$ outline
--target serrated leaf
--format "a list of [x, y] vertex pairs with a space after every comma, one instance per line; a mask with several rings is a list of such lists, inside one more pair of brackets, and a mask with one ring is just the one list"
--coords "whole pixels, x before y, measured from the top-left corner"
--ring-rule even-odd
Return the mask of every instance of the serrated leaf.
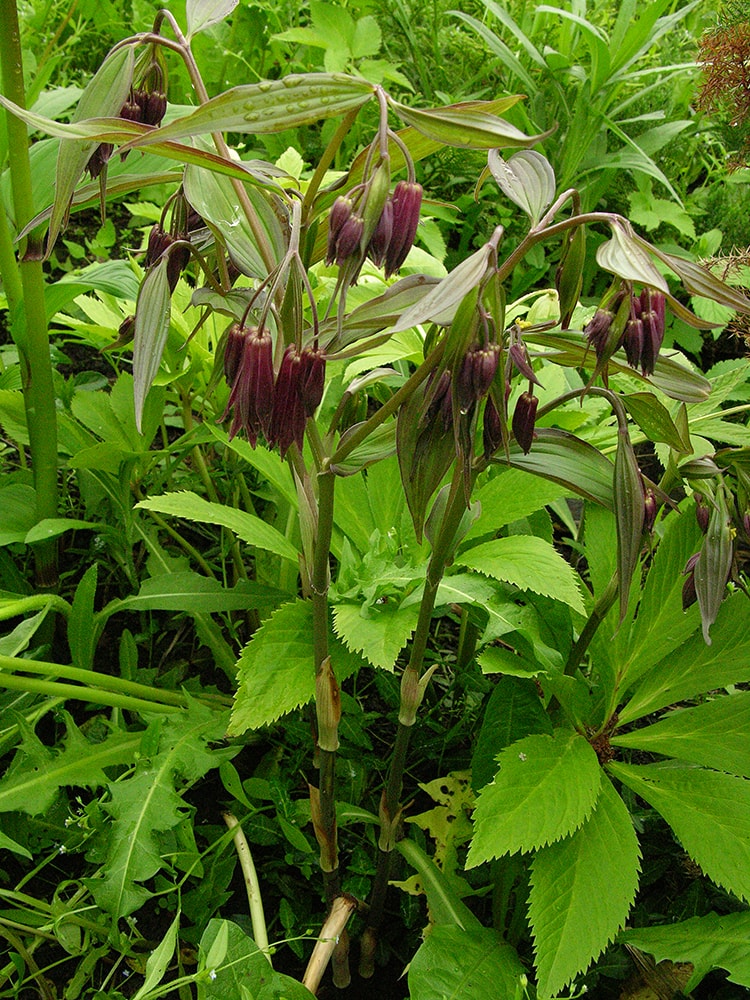
[[[498, 592], [497, 585], [477, 575], [461, 573], [444, 576], [439, 585], [435, 600], [435, 607], [453, 604], [467, 604], [479, 609], [487, 624], [479, 641], [484, 644], [515, 630], [522, 624], [524, 609], [513, 603], [502, 599]], [[402, 603], [402, 608], [421, 599], [422, 587]]]
[[108, 781], [103, 768], [132, 763], [140, 742], [140, 734], [135, 735], [117, 730], [100, 743], [90, 743], [81, 733], [66, 712], [66, 736], [61, 751], [55, 753], [42, 745], [32, 733], [28, 733], [10, 768], [0, 783], [0, 813], [17, 810], [33, 815], [44, 813], [50, 808], [59, 789], [68, 786], [95, 788], [104, 786]]
[[750, 781], [718, 772], [666, 762], [641, 766], [627, 765], [612, 761], [608, 766], [612, 774], [657, 810], [671, 827], [684, 848], [714, 882], [745, 900], [750, 899]]
[[233, 531], [241, 540], [257, 548], [272, 552], [296, 564], [298, 560], [297, 550], [276, 528], [254, 515], [219, 503], [207, 501], [190, 491], [186, 491], [145, 499], [136, 506], [162, 513], [169, 514], [200, 523], [221, 525]]
[[596, 755], [586, 740], [574, 731], [559, 729], [552, 735], [533, 735], [517, 741], [498, 755], [499, 768], [493, 781], [480, 791], [474, 813], [475, 832], [467, 860], [467, 869], [510, 853], [535, 850], [569, 835], [585, 821], [592, 811], [600, 789], [601, 773]]
[[[563, 485], [531, 476], [519, 469], [508, 468], [495, 476], [474, 493], [473, 497], [481, 506], [480, 514], [465, 537], [468, 539], [474, 538], [526, 517], [572, 492]], [[611, 482], [611, 463], [609, 473]]]
[[585, 613], [576, 575], [570, 566], [548, 541], [534, 536], [512, 535], [478, 545], [458, 555], [456, 561], [495, 579], [512, 584], [523, 590], [528, 590], [561, 601], [580, 613]]
[[399, 608], [396, 601], [388, 603], [365, 606], [349, 603], [341, 603], [333, 607], [334, 630], [352, 651], [363, 654], [374, 666], [393, 671], [399, 653], [411, 636], [416, 626], [418, 607]]
[[[309, 601], [298, 600], [282, 606], [260, 627], [243, 650], [238, 663], [238, 687], [228, 733], [236, 735], [267, 725], [312, 700], [315, 694], [315, 679], [312, 644], [312, 609]], [[330, 641], [331, 661], [338, 680], [343, 680], [362, 666], [363, 661], [336, 641]]]
[[712, 630], [712, 646], [707, 646], [700, 634], [693, 635], [658, 663], [640, 683], [629, 702], [622, 708], [619, 717], [622, 725], [669, 705], [713, 689], [750, 680], [750, 601], [744, 593], [738, 592], [725, 599]]
[[532, 861], [529, 918], [534, 936], [539, 996], [554, 996], [579, 973], [583, 971], [600, 955], [624, 924], [634, 899], [638, 883], [640, 852], [631, 818], [626, 807], [608, 780], [602, 780], [599, 796], [591, 816], [569, 837], [540, 850]]
[[722, 695], [695, 707], [682, 709], [671, 713], [652, 725], [623, 734], [616, 734], [610, 739], [613, 745], [629, 747], [673, 757], [740, 776], [750, 777], [750, 692], [741, 691], [730, 695]]
[[214, 132], [269, 133], [297, 128], [359, 108], [373, 96], [373, 85], [358, 78], [338, 73], [291, 74], [276, 80], [269, 80], [234, 87], [206, 102], [194, 111], [131, 141], [127, 148], [141, 148], [168, 140], [181, 139]]
[[521, 994], [524, 968], [515, 950], [501, 938], [497, 932], [486, 928], [464, 931], [457, 927], [439, 925], [432, 928], [421, 946], [409, 964], [408, 983], [410, 1000], [489, 1000], [513, 1000]]
[[499, 187], [508, 198], [528, 215], [533, 226], [538, 222], [555, 197], [556, 185], [554, 170], [546, 158], [534, 150], [523, 150], [515, 154], [507, 162], [502, 158], [498, 150], [492, 149], [488, 155], [488, 167]]
[[239, 0], [186, 0], [186, 11], [188, 34], [188, 40], [198, 33], [215, 24], [219, 23], [228, 17], [238, 4]]
[[750, 912], [742, 911], [719, 916], [714, 912], [669, 925], [625, 929], [618, 940], [652, 954], [658, 963], [666, 959], [676, 962], [693, 964], [694, 969], [685, 987], [686, 992], [693, 991], [712, 969], [725, 969], [728, 973], [728, 980], [750, 989]]
[[451, 146], [467, 149], [522, 148], [531, 146], [550, 135], [551, 131], [531, 136], [527, 135], [503, 119], [473, 108], [456, 106], [433, 109], [418, 109], [408, 107], [391, 99], [391, 105], [398, 116], [405, 122], [430, 139]]

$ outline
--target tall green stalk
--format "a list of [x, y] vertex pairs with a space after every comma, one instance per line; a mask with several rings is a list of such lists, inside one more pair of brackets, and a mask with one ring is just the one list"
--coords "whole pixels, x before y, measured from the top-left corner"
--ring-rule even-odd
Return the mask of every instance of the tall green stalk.
[[[0, 270], [12, 310], [11, 325], [20, 356], [24, 400], [29, 436], [36, 501], [36, 520], [56, 517], [58, 504], [56, 409], [45, 302], [40, 238], [32, 232], [20, 246], [18, 264], [13, 263], [6, 252], [0, 255]], [[16, 228], [20, 230], [35, 214], [26, 124], [6, 113], [9, 160]], [[21, 107], [25, 107], [25, 97], [19, 24], [15, 0], [0, 0], [0, 62], [4, 95]], [[56, 542], [46, 541], [34, 546], [38, 586], [55, 587], [57, 580]], [[5, 231], [1, 243], [7, 248], [11, 241], [9, 220], [1, 212], [0, 225]], [[12, 301], [20, 286], [22, 302]]]

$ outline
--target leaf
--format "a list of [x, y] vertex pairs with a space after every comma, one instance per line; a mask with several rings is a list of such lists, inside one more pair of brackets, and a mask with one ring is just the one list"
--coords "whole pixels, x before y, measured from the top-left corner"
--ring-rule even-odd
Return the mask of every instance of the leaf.
[[432, 287], [416, 304], [409, 308], [397, 319], [392, 332], [402, 331], [430, 320], [445, 323], [450, 323], [457, 307], [470, 291], [477, 286], [486, 272], [490, 256], [490, 249], [486, 244], [463, 261], [436, 286]]
[[508, 198], [528, 215], [533, 226], [538, 222], [555, 197], [556, 183], [553, 169], [546, 158], [534, 150], [523, 150], [515, 154], [506, 162], [500, 155], [499, 150], [493, 149], [488, 153], [488, 167], [499, 187]]
[[41, 541], [59, 537], [67, 531], [78, 530], [93, 530], [106, 531], [108, 526], [101, 522], [94, 522], [64, 518], [44, 518], [33, 526], [27, 533], [24, 540], [26, 544], [31, 545]]
[[85, 880], [98, 906], [118, 919], [138, 909], [154, 893], [142, 884], [159, 872], [163, 865], [161, 834], [176, 827], [182, 822], [186, 806], [177, 790], [201, 777], [228, 755], [233, 755], [237, 749], [211, 750], [210, 744], [223, 740], [228, 716], [193, 702], [188, 710], [171, 715], [157, 731], [159, 735], [158, 750], [150, 758], [144, 753], [139, 767], [132, 776], [109, 784], [110, 798], [106, 808], [113, 821], [107, 856], [101, 876]]
[[750, 783], [743, 778], [666, 761], [658, 764], [639, 766], [627, 765], [612, 761], [608, 766], [612, 774], [659, 812], [671, 827], [684, 848], [714, 882], [745, 900], [750, 899]]
[[597, 263], [603, 268], [626, 280], [645, 284], [664, 293], [669, 295], [669, 288], [666, 281], [652, 263], [644, 249], [644, 241], [638, 240], [623, 220], [613, 219], [610, 223], [612, 238], [598, 246], [596, 254]]
[[408, 983], [410, 1000], [478, 1000], [513, 1000], [522, 994], [522, 984], [525, 980], [524, 969], [515, 950], [501, 938], [497, 932], [486, 928], [464, 931], [457, 927], [439, 925], [432, 928], [421, 946], [409, 964]]
[[200, 613], [207, 614], [227, 611], [255, 609], [265, 611], [275, 608], [282, 601], [287, 599], [289, 595], [253, 581], [240, 581], [232, 588], [225, 588], [218, 581], [189, 570], [166, 572], [143, 581], [138, 594], [111, 602], [100, 612], [100, 617], [107, 618], [116, 613], [128, 610], [140, 611], [155, 610], [165, 610], [193, 614]]
[[94, 605], [97, 583], [97, 565], [93, 564], [86, 572], [77, 587], [68, 621], [68, 640], [73, 664], [77, 667], [89, 670], [93, 669], [93, 662], [96, 634], [94, 626]]
[[583, 614], [584, 608], [576, 575], [570, 566], [548, 541], [534, 536], [513, 535], [481, 544], [457, 555], [456, 561], [491, 577], [563, 602]]
[[552, 130], [533, 136], [528, 136], [503, 119], [483, 111], [453, 106], [435, 109], [422, 109], [410, 108], [392, 99], [391, 105], [398, 116], [405, 122], [429, 138], [446, 145], [467, 149], [528, 148], [550, 135]]
[[671, 712], [654, 724], [623, 734], [615, 734], [611, 739], [612, 744], [660, 754], [745, 777], [750, 777], [750, 692], [741, 691], [717, 697], [700, 705]]
[[[519, 628], [525, 611], [516, 604], [504, 599], [497, 585], [477, 575], [469, 573], [457, 573], [443, 577], [438, 587], [435, 602], [435, 607], [454, 604], [467, 604], [474, 608], [478, 609], [482, 622], [486, 622], [480, 641], [483, 645]], [[424, 588], [420, 588], [402, 602], [401, 606], [405, 607], [420, 600]]]
[[174, 955], [180, 921], [180, 914], [179, 909], [172, 922], [156, 948], [151, 952], [147, 960], [144, 981], [133, 997], [133, 1000], [144, 1000], [152, 990], [161, 983], [168, 966]]
[[134, 139], [123, 148], [141, 148], [168, 140], [181, 139], [214, 132], [269, 133], [293, 129], [328, 118], [337, 117], [362, 106], [372, 97], [375, 88], [367, 81], [343, 74], [310, 73], [289, 75], [277, 80], [269, 80], [234, 87], [206, 102], [193, 112]]
[[28, 534], [33, 528], [37, 520], [36, 507], [36, 493], [32, 486], [19, 483], [13, 483], [0, 489], [0, 503], [3, 513], [2, 520], [0, 524], [0, 545], [7, 545], [20, 542], [24, 542]]
[[716, 494], [712, 507], [707, 532], [694, 571], [694, 581], [701, 618], [704, 641], [710, 646], [711, 642], [709, 631], [715, 621], [727, 591], [727, 583], [733, 562], [733, 540], [734, 530], [731, 526], [723, 490], [719, 489]]
[[488, 860], [521, 851], [535, 850], [568, 835], [580, 826], [590, 814], [599, 793], [601, 774], [596, 755], [586, 740], [574, 731], [559, 729], [552, 735], [531, 735], [512, 744], [498, 756], [499, 768], [493, 781], [480, 791], [474, 813], [475, 831], [466, 864], [468, 869]]
[[168, 255], [163, 255], [159, 261], [147, 271], [140, 288], [136, 305], [133, 347], [133, 368], [136, 427], [141, 432], [143, 413], [146, 397], [158, 373], [170, 326], [171, 314], [171, 295], [167, 273]]
[[187, 36], [189, 41], [196, 34], [215, 24], [219, 23], [228, 17], [236, 7], [240, 0], [187, 0], [186, 6], [187, 26], [188, 31]]
[[644, 433], [650, 440], [664, 443], [674, 450], [682, 454], [689, 454], [693, 451], [688, 437], [681, 433], [668, 411], [653, 393], [647, 392], [624, 394], [621, 398], [623, 403], [630, 414]]
[[750, 680], [750, 601], [744, 593], [736, 592], [724, 601], [712, 630], [712, 646], [707, 646], [700, 634], [695, 634], [666, 656], [653, 668], [636, 689], [630, 700], [619, 712], [620, 723], [625, 724], [666, 706], [717, 688]]
[[162, 513], [169, 514], [200, 523], [221, 525], [231, 530], [243, 541], [250, 545], [273, 553], [296, 564], [298, 560], [297, 550], [276, 528], [254, 515], [223, 504], [207, 501], [190, 491], [183, 491], [146, 499], [135, 506]]
[[51, 806], [60, 788], [71, 786], [94, 788], [103, 787], [108, 782], [103, 768], [132, 763], [140, 743], [140, 734], [130, 734], [119, 730], [109, 734], [101, 743], [90, 743], [75, 725], [71, 717], [66, 713], [66, 735], [62, 748], [56, 753], [42, 745], [33, 733], [28, 732], [8, 771], [0, 782], [0, 813], [19, 810], [33, 816], [45, 813]]
[[565, 486], [535, 477], [531, 477], [521, 469], [507, 468], [487, 482], [474, 493], [474, 500], [480, 503], [481, 509], [478, 517], [465, 537], [470, 539], [486, 534], [490, 531], [494, 533], [501, 527], [526, 517], [570, 493]]
[[416, 843], [408, 838], [404, 838], [396, 843], [396, 848], [410, 865], [419, 873], [420, 883], [426, 895], [430, 911], [430, 920], [433, 925], [454, 927], [463, 931], [475, 933], [481, 930], [481, 925], [474, 915], [458, 896], [447, 877]]
[[667, 959], [676, 962], [693, 964], [693, 972], [685, 987], [685, 992], [693, 991], [712, 969], [725, 969], [728, 973], [728, 980], [750, 989], [750, 951], [747, 946], [750, 939], [750, 911], [741, 911], [719, 916], [713, 912], [669, 925], [627, 929], [620, 934], [619, 941], [652, 954], [657, 962]]
[[530, 734], [552, 734], [552, 723], [541, 702], [533, 681], [502, 675], [493, 689], [485, 710], [482, 725], [472, 758], [472, 786], [477, 792], [492, 780], [497, 770], [496, 760], [499, 753], [508, 746]]
[[[260, 627], [243, 650], [238, 663], [238, 688], [228, 730], [230, 735], [237, 735], [267, 725], [312, 700], [315, 694], [315, 676], [312, 645], [312, 609], [309, 601], [298, 600], [282, 606]], [[339, 683], [363, 665], [363, 661], [336, 641], [329, 645], [332, 664]]]
[[609, 508], [613, 509], [613, 465], [599, 450], [568, 432], [552, 428], [542, 428], [536, 431], [531, 450], [526, 455], [516, 446], [512, 445], [507, 463], [500, 452], [496, 455], [494, 461], [528, 472], [559, 484], [571, 492]]
[[538, 851], [531, 865], [531, 888], [529, 896], [529, 918], [534, 936], [539, 996], [554, 996], [601, 954], [624, 924], [635, 897], [638, 884], [640, 851], [630, 814], [609, 780], [602, 780], [600, 793], [590, 817], [570, 836]]
[[403, 609], [395, 602], [365, 606], [349, 603], [341, 603], [333, 606], [334, 630], [352, 651], [362, 653], [374, 666], [393, 671], [399, 653], [410, 638], [416, 626], [419, 609], [415, 606]]

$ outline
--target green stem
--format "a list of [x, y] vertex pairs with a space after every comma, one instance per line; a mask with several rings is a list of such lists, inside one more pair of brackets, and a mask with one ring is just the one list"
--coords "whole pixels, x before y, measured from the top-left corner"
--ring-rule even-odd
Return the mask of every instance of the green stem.
[[0, 675], [0, 686], [9, 689], [87, 702], [140, 712], [158, 712], [171, 713], [180, 711], [179, 707], [162, 703], [124, 696], [77, 685], [60, 683], [50, 680], [37, 680], [33, 678], [19, 677], [13, 674]]
[[344, 139], [351, 127], [359, 112], [358, 108], [352, 110], [345, 115], [335, 132], [318, 163], [308, 186], [302, 205], [303, 217], [307, 218], [324, 177]]
[[[56, 407], [45, 304], [41, 251], [38, 235], [31, 233], [21, 250], [19, 268], [25, 316], [24, 342], [18, 344], [22, 367], [23, 392], [31, 449], [37, 520], [56, 517], [58, 507]], [[6, 113], [10, 169], [16, 227], [19, 231], [35, 214], [26, 124]], [[15, 0], [0, 0], [0, 22], [4, 27], [0, 35], [0, 58], [4, 95], [23, 108], [25, 103], [19, 23]], [[55, 587], [57, 580], [57, 545], [54, 539], [34, 546], [37, 579], [40, 586]]]
[[232, 833], [235, 846], [245, 882], [254, 940], [259, 949], [264, 953], [270, 965], [272, 964], [259, 880], [250, 848], [239, 821], [232, 813], [224, 812], [223, 816], [225, 823]]

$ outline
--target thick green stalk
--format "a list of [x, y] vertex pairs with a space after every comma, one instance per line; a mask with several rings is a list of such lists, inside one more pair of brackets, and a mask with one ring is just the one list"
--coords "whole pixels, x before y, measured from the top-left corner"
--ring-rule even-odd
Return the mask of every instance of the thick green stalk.
[[[32, 233], [21, 248], [19, 267], [24, 310], [25, 326], [16, 328], [22, 368], [23, 390], [30, 443], [38, 520], [57, 517], [58, 494], [56, 410], [44, 293], [44, 282], [39, 241]], [[26, 124], [6, 113], [10, 169], [16, 225], [19, 230], [35, 215]], [[0, 0], [0, 22], [4, 26], [0, 36], [0, 60], [4, 95], [23, 108], [25, 103], [19, 26], [15, 0]], [[41, 586], [53, 587], [57, 582], [56, 541], [48, 541], [35, 546], [37, 579]]]

